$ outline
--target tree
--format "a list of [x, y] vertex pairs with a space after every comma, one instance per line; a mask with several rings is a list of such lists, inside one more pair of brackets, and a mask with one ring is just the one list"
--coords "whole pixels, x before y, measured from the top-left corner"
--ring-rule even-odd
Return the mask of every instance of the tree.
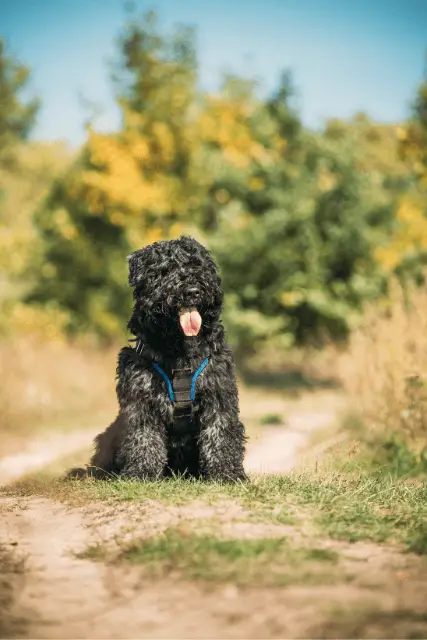
[[195, 105], [196, 69], [193, 35], [189, 30], [178, 30], [170, 38], [160, 34], [154, 16], [149, 13], [142, 22], [131, 22], [119, 44], [120, 52], [114, 75], [117, 99], [122, 111], [122, 126], [115, 134], [101, 134], [89, 129], [88, 139], [76, 164], [66, 177], [57, 181], [36, 217], [42, 244], [39, 267], [29, 301], [45, 303], [55, 299], [63, 309], [70, 312], [70, 331], [90, 330], [107, 337], [123, 332], [130, 306], [130, 293], [127, 286], [126, 257], [131, 251], [161, 238], [179, 234], [188, 219], [187, 203], [191, 194], [191, 153], [196, 140], [192, 111]]
[[[25, 100], [21, 93], [28, 87], [30, 79], [30, 69], [17, 61], [7, 52], [5, 42], [0, 37], [0, 277], [5, 291], [12, 288], [10, 281], [16, 276], [30, 249], [32, 236], [31, 220], [26, 207], [25, 197], [28, 197], [28, 187], [22, 184], [22, 176], [27, 166], [22, 156], [20, 147], [22, 142], [26, 140], [34, 124], [40, 101], [36, 99]], [[7, 297], [5, 293], [1, 297]]]
[[240, 180], [228, 174], [227, 201], [216, 203], [215, 218], [220, 221], [211, 242], [222, 269], [226, 290], [230, 292], [226, 306], [226, 316], [234, 342], [244, 351], [256, 348], [261, 343], [272, 340], [284, 346], [346, 337], [352, 317], [367, 299], [376, 297], [384, 288], [384, 282], [374, 257], [375, 246], [381, 239], [391, 217], [390, 202], [384, 196], [383, 184], [358, 170], [359, 160], [350, 140], [337, 140], [304, 131], [289, 104], [289, 77], [285, 75], [283, 86], [261, 107], [257, 122], [266, 121], [270, 127], [269, 144], [265, 146], [268, 162], [260, 163], [254, 159]]
[[34, 98], [26, 101], [21, 97], [23, 92], [28, 86], [30, 78], [30, 72], [29, 68], [16, 60], [7, 52], [4, 40], [0, 38], [0, 164], [9, 165], [13, 158], [13, 148], [16, 143], [26, 140], [34, 125], [40, 104], [38, 99]]
[[411, 277], [421, 284], [425, 281], [425, 267], [427, 263], [427, 79], [420, 84], [413, 103], [410, 117], [404, 126], [399, 127], [397, 131], [400, 142], [400, 150], [402, 159], [407, 163], [407, 175], [411, 177], [406, 189], [402, 189], [396, 200], [394, 223], [392, 232], [386, 242], [377, 249], [377, 258], [387, 272], [396, 274], [401, 278]]
[[410, 118], [404, 127], [400, 127], [398, 132], [401, 140], [401, 151], [404, 159], [410, 162], [419, 179], [418, 186], [423, 191], [427, 191], [427, 69], [426, 72], [426, 78], [420, 85], [413, 103]]

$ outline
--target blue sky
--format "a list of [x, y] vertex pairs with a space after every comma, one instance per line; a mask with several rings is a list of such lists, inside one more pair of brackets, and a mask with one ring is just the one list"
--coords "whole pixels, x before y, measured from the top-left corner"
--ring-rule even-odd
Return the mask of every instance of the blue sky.
[[[405, 117], [415, 90], [422, 77], [427, 39], [427, 0], [179, 0], [160, 0], [149, 3], [142, 0], [136, 3], [140, 11], [155, 8], [166, 29], [177, 22], [197, 26], [201, 82], [208, 90], [218, 87], [223, 70], [257, 76], [266, 92], [273, 87], [282, 68], [292, 68], [299, 92], [299, 101], [304, 122], [309, 126], [317, 127], [328, 117], [349, 117], [361, 109], [378, 121], [395, 122]], [[97, 121], [98, 128], [111, 131], [120, 121], [113, 99], [106, 63], [115, 54], [114, 43], [125, 17], [122, 0], [0, 0], [0, 36], [5, 38], [13, 53], [32, 67], [34, 87], [42, 98], [43, 106], [34, 137], [40, 139], [65, 139], [75, 146], [84, 140], [85, 111], [78, 98], [79, 94], [101, 105], [102, 112]]]

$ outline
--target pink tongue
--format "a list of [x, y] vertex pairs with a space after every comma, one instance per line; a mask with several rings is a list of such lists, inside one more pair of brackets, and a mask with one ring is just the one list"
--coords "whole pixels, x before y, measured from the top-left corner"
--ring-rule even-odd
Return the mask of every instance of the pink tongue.
[[199, 333], [201, 326], [202, 322], [200, 314], [196, 309], [191, 311], [186, 311], [180, 314], [180, 324], [183, 331], [186, 336], [195, 336]]

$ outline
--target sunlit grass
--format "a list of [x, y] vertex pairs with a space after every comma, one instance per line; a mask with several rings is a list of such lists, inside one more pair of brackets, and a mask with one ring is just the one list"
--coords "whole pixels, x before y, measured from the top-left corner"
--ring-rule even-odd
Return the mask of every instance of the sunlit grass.
[[104, 501], [110, 503], [131, 501], [135, 502], [156, 501], [164, 504], [181, 505], [196, 500], [210, 503], [227, 500], [237, 501], [258, 520], [288, 522], [293, 509], [301, 507], [318, 531], [332, 538], [350, 541], [369, 540], [377, 542], [394, 541], [399, 542], [415, 552], [423, 554], [427, 552], [427, 532], [425, 526], [427, 515], [427, 485], [410, 483], [391, 476], [306, 471], [282, 476], [253, 476], [250, 482], [226, 485], [179, 478], [150, 482], [126, 481], [117, 478], [107, 481], [83, 480], [54, 480], [34, 476], [4, 489], [3, 494], [17, 496], [41, 495], [75, 504], [83, 504], [93, 501]]

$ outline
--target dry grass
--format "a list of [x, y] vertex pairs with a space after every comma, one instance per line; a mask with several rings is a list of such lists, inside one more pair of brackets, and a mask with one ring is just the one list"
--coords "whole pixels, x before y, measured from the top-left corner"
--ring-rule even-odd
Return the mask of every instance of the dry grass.
[[385, 305], [369, 309], [366, 314], [363, 326], [353, 334], [348, 351], [341, 361], [341, 373], [345, 386], [354, 400], [356, 406], [360, 411], [365, 425], [374, 436], [397, 434], [413, 446], [425, 445], [427, 433], [427, 292], [423, 289], [412, 288], [404, 294], [401, 288], [396, 284], [392, 288], [390, 299]]
[[117, 348], [101, 351], [93, 347], [80, 345], [71, 345], [57, 341], [38, 341], [27, 338], [19, 340], [13, 340], [0, 344], [0, 432], [2, 441], [1, 452], [12, 449], [19, 445], [23, 438], [48, 428], [77, 428], [93, 425], [97, 419], [101, 421], [111, 419], [116, 412], [115, 383], [115, 370], [117, 354]]

